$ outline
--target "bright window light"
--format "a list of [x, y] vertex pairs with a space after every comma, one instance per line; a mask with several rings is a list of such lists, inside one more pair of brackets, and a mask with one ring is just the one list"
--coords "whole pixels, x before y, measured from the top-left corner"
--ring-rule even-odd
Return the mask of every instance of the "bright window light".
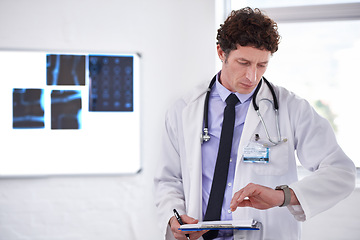
[[[237, 9], [248, 6], [263, 9], [274, 19], [281, 18], [278, 22], [279, 32], [282, 37], [279, 49], [272, 58], [265, 76], [270, 81], [275, 84], [283, 86], [309, 101], [320, 114], [329, 120], [333, 127], [339, 143], [347, 155], [354, 161], [356, 166], [360, 168], [360, 160], [357, 156], [357, 139], [360, 134], [360, 129], [356, 104], [360, 86], [359, 78], [357, 73], [358, 59], [360, 52], [360, 17], [356, 12], [359, 7], [359, 0], [349, 0], [345, 2], [338, 0], [297, 0], [291, 1], [285, 0], [277, 1], [255, 0], [231, 0], [231, 9]], [[317, 5], [315, 14], [307, 11], [313, 5]], [[338, 11], [338, 5], [344, 11]], [[346, 12], [352, 16], [347, 18]], [[285, 10], [280, 7], [290, 7]], [[286, 10], [293, 11], [287, 14]], [[337, 18], [343, 21], [336, 21]], [[301, 19], [299, 23], [295, 21]]]
[[276, 52], [272, 58], [268, 69], [265, 75], [268, 79], [274, 83], [285, 87], [294, 92], [298, 95], [308, 100], [320, 114], [329, 120], [333, 127], [339, 143], [348, 156], [354, 161], [357, 167], [360, 167], [360, 161], [357, 157], [357, 143], [356, 139], [360, 134], [360, 128], [357, 117], [358, 115], [355, 105], [358, 101], [357, 97], [360, 86], [360, 82], [357, 76], [358, 58], [360, 51], [360, 31], [355, 31], [355, 29], [360, 29], [360, 21], [344, 21], [338, 22], [295, 23], [287, 24], [279, 24], [279, 31], [282, 37], [278, 52]]

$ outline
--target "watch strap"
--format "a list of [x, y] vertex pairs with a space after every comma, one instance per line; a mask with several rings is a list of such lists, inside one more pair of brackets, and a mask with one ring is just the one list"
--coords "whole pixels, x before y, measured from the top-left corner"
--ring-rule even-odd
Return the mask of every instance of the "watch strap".
[[283, 204], [278, 207], [284, 207], [290, 204], [291, 198], [291, 193], [290, 188], [286, 185], [280, 185], [275, 188], [275, 190], [282, 190], [284, 193], [284, 200]]

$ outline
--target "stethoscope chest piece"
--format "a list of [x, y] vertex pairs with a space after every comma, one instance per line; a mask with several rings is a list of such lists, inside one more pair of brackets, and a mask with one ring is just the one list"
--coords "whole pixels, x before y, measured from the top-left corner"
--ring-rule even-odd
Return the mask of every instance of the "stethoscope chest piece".
[[201, 133], [200, 139], [202, 145], [205, 141], [206, 142], [210, 140], [210, 135], [208, 133], [208, 128], [204, 128], [203, 131], [203, 133]]

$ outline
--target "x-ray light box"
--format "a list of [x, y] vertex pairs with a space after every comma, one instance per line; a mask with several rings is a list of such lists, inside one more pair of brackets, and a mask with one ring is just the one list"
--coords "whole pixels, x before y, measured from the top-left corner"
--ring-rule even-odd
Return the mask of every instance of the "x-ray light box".
[[139, 172], [141, 168], [140, 149], [139, 55], [135, 54], [71, 53], [3, 51], [0, 54], [0, 101], [2, 114], [0, 120], [0, 134], [2, 141], [0, 163], [0, 177], [19, 176], [66, 175], [89, 174], [126, 174]]

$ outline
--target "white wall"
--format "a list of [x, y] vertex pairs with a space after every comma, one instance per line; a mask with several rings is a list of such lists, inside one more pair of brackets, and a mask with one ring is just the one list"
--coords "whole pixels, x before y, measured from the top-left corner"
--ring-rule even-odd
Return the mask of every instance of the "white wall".
[[[142, 132], [142, 153], [143, 169], [138, 175], [119, 176], [26, 178], [20, 179], [0, 179], [0, 240], [74, 240], [157, 239], [161, 238], [156, 222], [152, 188], [152, 178], [160, 148], [158, 147], [165, 109], [180, 95], [201, 81], [210, 79], [215, 71], [215, 0], [134, 0], [130, 1], [122, 0], [32, 0], [0, 0], [0, 49], [96, 52], [138, 52], [142, 54], [141, 64], [142, 116], [141, 124]], [[360, 234], [359, 226], [360, 214], [358, 204], [360, 197], [360, 192], [358, 188], [351, 196], [332, 209], [306, 222], [303, 228], [304, 239], [356, 239]], [[2, 143], [0, 149], [6, 147], [6, 143]]]
[[[138, 175], [122, 176], [26, 178], [27, 179], [0, 179], [0, 240], [70, 240], [161, 239], [155, 216], [155, 210], [152, 187], [153, 174], [160, 149], [158, 144], [165, 110], [172, 101], [201, 81], [209, 80], [215, 72], [215, 2], [207, 0], [100, 0], [0, 0], [0, 49], [92, 52], [138, 52], [142, 55], [141, 62], [141, 104], [142, 155], [143, 169]], [[0, 149], [6, 147], [6, 143], [1, 143]]]

